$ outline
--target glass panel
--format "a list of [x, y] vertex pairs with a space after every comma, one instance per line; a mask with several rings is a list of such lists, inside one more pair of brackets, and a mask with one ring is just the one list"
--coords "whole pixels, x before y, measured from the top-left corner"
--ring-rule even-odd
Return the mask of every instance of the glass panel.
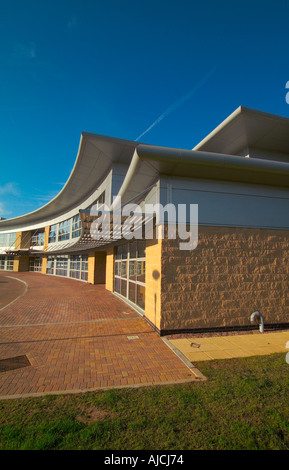
[[54, 266], [55, 258], [49, 256], [47, 262], [47, 268], [46, 273], [49, 274], [54, 274]]
[[145, 261], [137, 261], [136, 274], [136, 280], [139, 282], [145, 282]]
[[140, 285], [136, 285], [137, 289], [137, 293], [136, 304], [144, 310], [145, 308], [145, 287]]
[[136, 301], [136, 284], [135, 284], [131, 282], [129, 284], [129, 300], [131, 300], [134, 304]]
[[34, 234], [31, 238], [31, 246], [40, 246], [44, 245], [44, 233], [42, 230], [41, 232], [35, 233]]
[[116, 262], [115, 265], [115, 274], [116, 276], [120, 276], [121, 271], [120, 266], [121, 268], [121, 262]]
[[136, 278], [136, 261], [130, 261], [129, 264], [129, 279], [131, 280], [135, 280]]
[[0, 234], [0, 246], [3, 247], [10, 247], [15, 246], [16, 234], [17, 233], [10, 233], [6, 234]]
[[72, 218], [72, 238], [75, 238], [80, 236], [81, 234], [81, 224], [80, 215], [78, 214]]
[[42, 258], [30, 258], [29, 263], [29, 271], [40, 272], [41, 272], [42, 268]]
[[121, 295], [123, 295], [125, 298], [127, 295], [127, 281], [122, 279], [121, 280], [121, 293], [120, 291]]
[[6, 269], [10, 271], [13, 271], [14, 263], [14, 258], [9, 256], [7, 258]]
[[67, 271], [68, 259], [64, 257], [60, 257], [56, 259], [56, 275], [65, 276], [67, 276]]
[[9, 246], [15, 246], [16, 237], [16, 233], [13, 233], [9, 234]]
[[114, 288], [115, 292], [120, 293], [121, 289], [120, 290], [121, 280], [119, 278], [115, 278], [114, 284]]
[[122, 277], [126, 278], [127, 276], [127, 263], [126, 261], [122, 261], [121, 264], [121, 277]]
[[[114, 290], [130, 300], [132, 302], [136, 304], [143, 309], [145, 308], [145, 286], [139, 283], [145, 284], [145, 242], [132, 242], [129, 244], [122, 245], [116, 248], [115, 253], [115, 257], [114, 272], [115, 276], [114, 280]], [[116, 276], [121, 276], [120, 280]], [[129, 279], [129, 284], [127, 285], [128, 280], [127, 275]]]
[[57, 225], [52, 225], [51, 227], [50, 225], [49, 236], [49, 243], [57, 242], [56, 241]]
[[61, 241], [66, 240], [70, 238], [70, 229], [71, 219], [69, 219], [60, 223], [59, 224], [59, 230], [58, 237], [58, 241]]

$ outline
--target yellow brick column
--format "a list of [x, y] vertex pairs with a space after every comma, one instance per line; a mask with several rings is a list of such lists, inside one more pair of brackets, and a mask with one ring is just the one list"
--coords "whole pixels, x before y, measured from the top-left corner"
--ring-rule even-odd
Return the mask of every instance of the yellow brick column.
[[[29, 249], [31, 241], [31, 231], [28, 231], [24, 232], [17, 232], [16, 236], [15, 245], [15, 249]], [[29, 257], [27, 256], [15, 256], [14, 259], [13, 271], [17, 272], [21, 272], [28, 271], [29, 269]]]
[[48, 247], [49, 238], [50, 226], [46, 226], [48, 227], [45, 227], [44, 236], [44, 243], [43, 250], [46, 251], [47, 251]]
[[95, 268], [95, 252], [89, 252], [88, 257], [88, 282], [92, 284], [94, 284]]
[[[44, 240], [43, 251], [47, 251], [48, 247], [49, 238], [50, 226], [46, 226], [44, 232]], [[42, 274], [46, 274], [47, 266], [47, 259], [48, 259], [47, 255], [43, 255], [42, 260], [42, 268], [41, 270]]]
[[19, 272], [19, 263], [20, 257], [18, 257], [14, 256], [13, 271], [15, 272]]
[[[145, 284], [146, 288], [145, 295], [145, 316], [159, 331], [161, 328], [161, 286], [162, 274], [161, 270], [162, 248], [162, 240], [160, 236], [159, 239], [146, 240], [146, 265]], [[160, 231], [163, 227], [158, 227]]]
[[17, 232], [16, 234], [15, 245], [15, 249], [20, 249], [21, 247], [22, 236], [22, 232]]
[[42, 265], [41, 272], [42, 274], [46, 274], [47, 266], [47, 259], [48, 259], [47, 255], [44, 255], [42, 259]]
[[106, 289], [112, 292], [114, 291], [114, 248], [112, 247], [107, 250], [106, 255], [106, 279], [105, 283], [106, 285]]
[[[15, 246], [15, 250], [18, 249], [20, 249], [21, 245], [22, 236], [22, 232], [18, 232], [16, 233]], [[19, 263], [20, 257], [16, 256], [14, 256], [14, 258], [13, 271], [18, 272], [19, 272]]]

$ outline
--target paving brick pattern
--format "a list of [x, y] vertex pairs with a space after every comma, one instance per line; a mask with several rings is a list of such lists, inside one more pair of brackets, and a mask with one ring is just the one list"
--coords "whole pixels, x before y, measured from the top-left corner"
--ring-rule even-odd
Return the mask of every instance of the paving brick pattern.
[[[0, 281], [12, 276], [24, 281], [29, 285], [25, 295], [0, 311], [0, 359], [26, 355], [31, 363], [30, 367], [0, 373], [0, 398], [35, 395], [39, 394], [83, 391], [114, 387], [175, 383], [198, 380], [196, 376], [137, 313], [101, 285], [96, 286], [72, 280], [47, 276], [37, 273], [9, 273], [1, 271]], [[6, 283], [0, 283], [0, 298], [1, 290], [5, 292]]]
[[[214, 337], [199, 337], [176, 339], [169, 338], [170, 343], [176, 348], [190, 361], [197, 362], [218, 359], [225, 359], [247, 357], [259, 355], [268, 355], [274, 353], [284, 353], [284, 358], [288, 350], [286, 350], [289, 339], [289, 330], [277, 332], [269, 332], [250, 334]], [[198, 345], [198, 347], [192, 347], [192, 343], [194, 346]]]

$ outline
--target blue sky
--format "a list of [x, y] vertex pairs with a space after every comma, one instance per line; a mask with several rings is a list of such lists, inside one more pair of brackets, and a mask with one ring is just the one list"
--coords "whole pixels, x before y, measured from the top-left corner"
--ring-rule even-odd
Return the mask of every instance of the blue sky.
[[71, 172], [77, 153], [81, 132], [86, 131], [163, 146], [191, 149], [232, 112], [241, 105], [289, 117], [289, 106], [286, 102], [286, 84], [289, 80], [289, 0], [267, 1], [239, 1], [139, 0], [68, 0], [11, 0], [0, 4], [0, 122], [1, 144], [0, 183], [0, 216], [10, 218], [35, 210], [45, 204], [61, 190]]

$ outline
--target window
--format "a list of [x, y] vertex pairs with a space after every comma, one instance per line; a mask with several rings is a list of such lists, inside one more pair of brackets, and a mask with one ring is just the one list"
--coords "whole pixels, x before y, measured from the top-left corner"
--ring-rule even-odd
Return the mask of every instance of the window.
[[71, 219], [69, 219], [65, 221], [59, 223], [58, 240], [59, 241], [67, 240], [70, 239], [71, 221]]
[[88, 278], [88, 256], [86, 255], [74, 255], [70, 256], [70, 270], [69, 277], [76, 279], [85, 280], [89, 279]]
[[2, 270], [13, 271], [14, 265], [14, 260], [13, 256], [2, 256], [4, 257], [0, 257], [0, 270]]
[[56, 259], [56, 267], [55, 274], [59, 276], [67, 276], [68, 270], [68, 255], [63, 255], [65, 256], [57, 256]]
[[39, 231], [32, 236], [31, 241], [31, 246], [43, 246], [44, 244], [44, 231]]
[[50, 226], [49, 235], [49, 243], [53, 243], [56, 242], [57, 234], [57, 224]]
[[9, 233], [7, 234], [0, 234], [0, 247], [10, 247], [15, 246], [16, 237], [16, 233]]
[[88, 280], [88, 255], [83, 255], [77, 254], [75, 255], [53, 256], [48, 256], [47, 263], [47, 268], [46, 273], [52, 275], [63, 276], [81, 280], [86, 281]]
[[47, 271], [46, 269], [47, 274], [54, 274], [55, 262], [55, 257], [53, 256], [48, 256], [47, 263]]
[[29, 271], [37, 272], [41, 272], [42, 270], [42, 258], [40, 257], [34, 257], [29, 259]]
[[80, 215], [78, 214], [72, 218], [72, 238], [75, 238], [80, 236], [81, 234], [81, 226]]
[[114, 284], [114, 291], [125, 297], [144, 310], [145, 306], [145, 242], [141, 241], [134, 241], [134, 242], [116, 247], [115, 255]]
[[71, 218], [57, 224], [50, 226], [49, 237], [49, 243], [54, 243], [60, 241], [68, 240], [72, 238], [76, 238], [81, 236], [82, 229], [81, 222], [79, 213], [77, 215]]

